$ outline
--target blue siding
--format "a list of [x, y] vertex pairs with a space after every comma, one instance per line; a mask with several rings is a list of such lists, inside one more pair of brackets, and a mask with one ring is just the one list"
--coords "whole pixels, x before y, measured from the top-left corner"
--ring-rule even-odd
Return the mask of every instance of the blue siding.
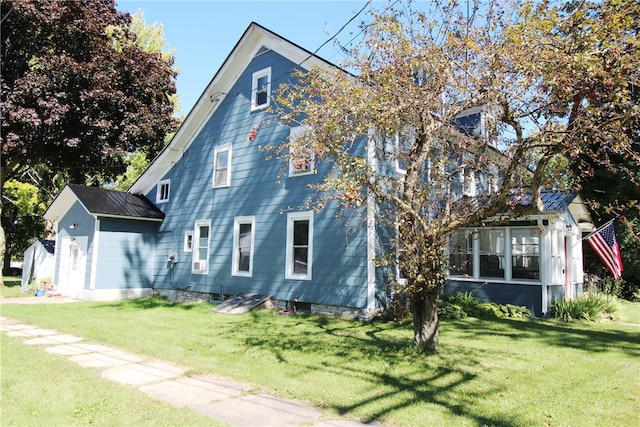
[[[260, 146], [279, 144], [288, 137], [289, 129], [275, 122], [263, 111], [250, 112], [252, 73], [271, 66], [272, 91], [283, 81], [290, 79], [289, 73], [296, 65], [272, 51], [254, 59], [184, 154], [163, 179], [171, 179], [171, 199], [158, 206], [167, 214], [158, 234], [158, 248], [156, 253], [154, 287], [162, 289], [189, 289], [194, 291], [230, 294], [248, 292], [272, 295], [280, 300], [297, 298], [302, 302], [338, 305], [350, 307], [365, 307], [367, 303], [367, 260], [365, 223], [355, 229], [350, 229], [347, 239], [345, 224], [335, 219], [334, 205], [314, 214], [313, 280], [285, 280], [286, 212], [299, 211], [310, 194], [308, 184], [320, 180], [328, 170], [326, 165], [319, 165], [318, 174], [290, 178], [285, 175], [289, 168], [283, 159], [267, 159], [268, 153], [261, 152]], [[255, 215], [255, 240], [253, 274], [251, 278], [231, 276], [234, 217]], [[195, 220], [211, 220], [209, 274], [191, 274], [192, 254], [183, 252], [184, 233], [194, 229]], [[227, 188], [212, 188], [213, 158], [215, 147], [232, 144], [231, 186]], [[173, 268], [166, 262], [168, 254], [178, 252], [178, 264]], [[247, 141], [252, 128], [260, 124], [256, 140]], [[146, 196], [155, 201], [155, 188]]]
[[124, 289], [147, 288], [151, 287], [153, 278], [153, 265], [157, 232], [159, 224], [154, 222], [109, 218], [100, 218], [99, 257], [96, 267], [96, 276], [95, 289]]
[[510, 304], [518, 306], [525, 306], [536, 316], [542, 316], [542, 286], [538, 285], [511, 284], [483, 282], [463, 281], [448, 280], [445, 285], [445, 292], [472, 292], [479, 300], [487, 302], [494, 302], [502, 304]]
[[[93, 258], [94, 240], [95, 218], [87, 212], [80, 202], [76, 201], [59, 222], [58, 227], [58, 235], [57, 239], [64, 237], [72, 237], [87, 236], [86, 268], [83, 288], [88, 289], [90, 278]], [[55, 255], [55, 276], [52, 281], [57, 284], [60, 280], [60, 259], [62, 251], [58, 245]], [[75, 228], [71, 228], [72, 224], [75, 224]]]

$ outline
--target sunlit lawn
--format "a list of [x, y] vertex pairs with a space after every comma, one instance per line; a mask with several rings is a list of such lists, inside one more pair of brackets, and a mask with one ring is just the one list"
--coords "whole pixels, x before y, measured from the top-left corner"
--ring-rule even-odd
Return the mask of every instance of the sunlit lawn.
[[0, 297], [10, 298], [15, 297], [21, 297], [26, 295], [21, 292], [21, 278], [14, 276], [3, 276], [3, 284], [0, 288]]
[[[364, 420], [372, 419], [398, 426], [475, 425], [510, 426], [556, 425], [568, 426], [635, 425], [640, 424], [640, 325], [607, 322], [582, 324], [570, 324], [547, 320], [482, 320], [470, 318], [458, 321], [442, 321], [440, 331], [440, 352], [430, 355], [416, 354], [411, 347], [411, 326], [388, 323], [363, 323], [316, 316], [280, 316], [267, 310], [240, 315], [214, 314], [208, 304], [175, 304], [152, 298], [114, 303], [82, 303], [55, 305], [6, 305], [0, 307], [4, 316], [82, 336], [86, 339], [167, 360], [189, 368], [189, 373], [211, 373], [242, 381], [270, 393], [309, 402], [325, 410]], [[629, 309], [640, 308], [638, 302]]]

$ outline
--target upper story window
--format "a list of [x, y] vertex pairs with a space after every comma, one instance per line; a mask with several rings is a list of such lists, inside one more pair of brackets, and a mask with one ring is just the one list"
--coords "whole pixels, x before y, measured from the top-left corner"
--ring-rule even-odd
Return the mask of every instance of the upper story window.
[[[299, 146], [292, 149], [289, 161], [289, 176], [298, 176], [316, 173], [315, 156], [311, 150], [304, 147]], [[292, 127], [290, 133], [290, 143], [293, 143], [303, 137], [305, 133], [305, 128], [302, 126]]]
[[210, 232], [210, 220], [200, 220], [195, 223], [193, 238], [193, 255], [192, 272], [198, 274], [207, 274], [209, 267]]
[[238, 217], [234, 219], [233, 242], [232, 271], [233, 275], [252, 277], [255, 228], [255, 217], [249, 216], [247, 217]]
[[226, 187], [230, 185], [231, 169], [231, 145], [224, 145], [226, 146], [217, 147], [214, 151], [213, 183], [212, 187]]
[[269, 106], [270, 102], [271, 78], [271, 68], [269, 67], [254, 73], [253, 72], [252, 84], [251, 111], [261, 109]]
[[157, 184], [156, 197], [156, 202], [159, 203], [163, 203], [168, 201], [169, 200], [170, 190], [170, 180], [162, 180]]
[[287, 217], [286, 265], [285, 278], [290, 279], [311, 280], [312, 276], [313, 242], [313, 211], [289, 213]]

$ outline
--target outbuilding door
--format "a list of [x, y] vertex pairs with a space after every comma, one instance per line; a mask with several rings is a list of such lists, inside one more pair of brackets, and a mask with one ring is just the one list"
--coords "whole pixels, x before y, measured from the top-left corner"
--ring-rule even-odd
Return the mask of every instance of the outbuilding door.
[[86, 236], [66, 237], [61, 237], [60, 248], [60, 272], [58, 278], [58, 284], [57, 291], [63, 295], [75, 298], [82, 299], [84, 287], [87, 255], [86, 255], [88, 238]]

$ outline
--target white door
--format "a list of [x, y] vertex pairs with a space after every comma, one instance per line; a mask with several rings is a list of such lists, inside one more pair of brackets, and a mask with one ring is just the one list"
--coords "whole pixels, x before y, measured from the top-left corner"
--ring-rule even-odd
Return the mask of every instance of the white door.
[[57, 291], [63, 295], [72, 297], [82, 299], [84, 287], [86, 266], [86, 254], [88, 237], [84, 236], [78, 236], [76, 237], [62, 237], [60, 247], [61, 252], [60, 259], [60, 273], [58, 277], [58, 286]]

